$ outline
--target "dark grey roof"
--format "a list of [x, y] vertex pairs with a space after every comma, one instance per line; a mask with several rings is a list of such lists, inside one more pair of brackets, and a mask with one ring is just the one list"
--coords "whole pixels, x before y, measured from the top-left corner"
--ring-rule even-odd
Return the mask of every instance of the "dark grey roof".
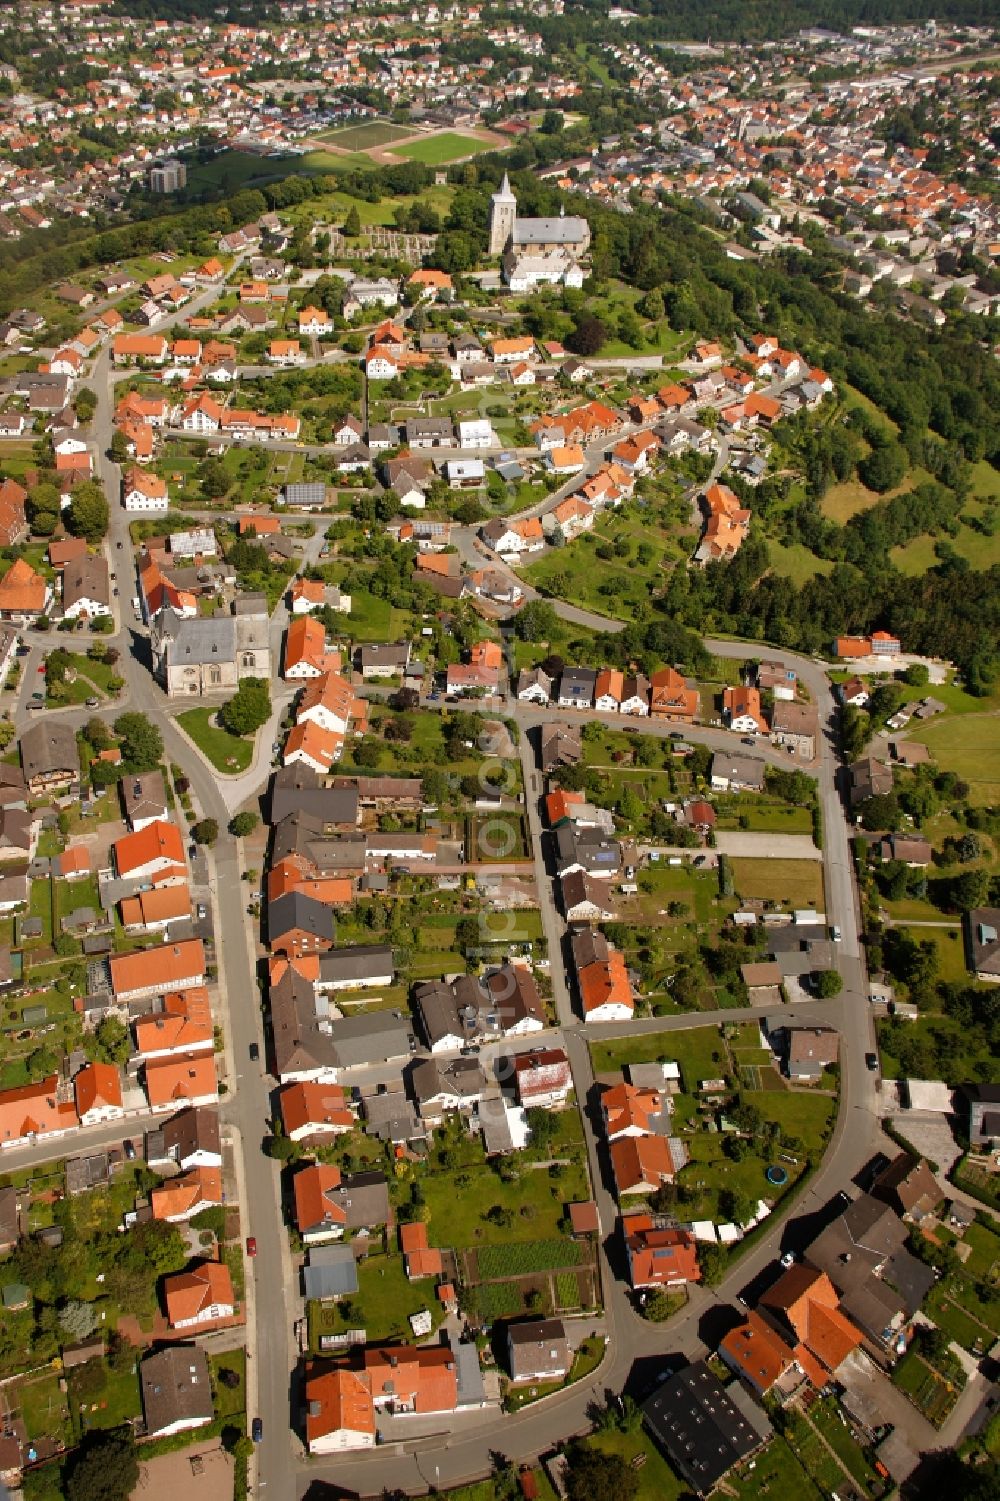
[[460, 976], [454, 982], [434, 981], [418, 986], [413, 996], [424, 1035], [431, 1048], [452, 1036], [470, 1043], [488, 1035], [500, 1035], [502, 1028], [498, 1006], [478, 980], [471, 976]]
[[140, 1364], [140, 1381], [147, 1432], [154, 1435], [179, 1422], [189, 1426], [199, 1426], [212, 1420], [214, 1413], [207, 1354], [196, 1345], [179, 1344], [168, 1347], [145, 1357]]
[[41, 776], [68, 773], [75, 777], [79, 774], [79, 755], [74, 731], [67, 723], [52, 717], [46, 717], [29, 726], [21, 735], [19, 744], [22, 768], [27, 782]]
[[433, 1058], [420, 1058], [413, 1063], [410, 1073], [410, 1087], [417, 1101], [422, 1104], [438, 1099], [443, 1095], [453, 1095], [462, 1100], [474, 1101], [479, 1098], [486, 1086], [486, 1079], [478, 1059], [457, 1057], [444, 1062]]
[[357, 982], [394, 972], [393, 950], [391, 946], [360, 945], [329, 951], [319, 958], [319, 986], [353, 981]]
[[760, 789], [764, 787], [766, 766], [762, 759], [752, 756], [726, 750], [717, 752], [713, 756], [711, 764], [711, 776], [727, 777], [732, 782], [736, 782], [745, 787], [752, 789]]
[[288, 932], [300, 930], [322, 941], [334, 942], [335, 936], [335, 922], [332, 910], [328, 905], [297, 891], [291, 891], [268, 903], [267, 914], [268, 938], [271, 945]]
[[271, 791], [270, 822], [277, 824], [290, 815], [300, 811], [308, 814], [317, 821], [317, 832], [324, 827], [354, 826], [357, 822], [359, 800], [357, 786], [339, 784], [334, 787], [323, 787], [315, 770], [301, 763], [278, 769], [273, 779]]
[[398, 1013], [381, 1011], [359, 1014], [337, 1020], [332, 1025], [332, 1038], [339, 1068], [345, 1068], [378, 1064], [410, 1057], [415, 1050], [416, 1044], [408, 1019]]
[[162, 1127], [163, 1150], [181, 1164], [198, 1151], [221, 1156], [221, 1146], [218, 1109], [214, 1106], [199, 1106], [186, 1108], [170, 1118]]
[[63, 570], [62, 602], [64, 609], [82, 599], [89, 599], [108, 605], [110, 601], [109, 568], [105, 557], [88, 553], [69, 562]]
[[763, 1441], [759, 1426], [750, 1424], [704, 1361], [698, 1361], [669, 1377], [643, 1405], [643, 1419], [653, 1437], [686, 1482], [700, 1495], [710, 1492], [733, 1466], [753, 1453]]
[[517, 247], [526, 247], [549, 244], [555, 244], [573, 247], [585, 245], [589, 239], [589, 227], [586, 219], [576, 216], [557, 216], [536, 218], [515, 218], [512, 240]]
[[307, 1264], [303, 1269], [304, 1292], [307, 1299], [325, 1299], [353, 1294], [358, 1290], [357, 1266], [351, 1245], [342, 1244], [315, 1247], [310, 1250]]
[[155, 770], [145, 773], [124, 777], [118, 782], [126, 818], [130, 823], [135, 820], [164, 816], [168, 807], [162, 771]]
[[967, 915], [968, 935], [973, 970], [977, 973], [1000, 977], [1000, 908], [983, 907], [971, 910]]
[[615, 874], [622, 864], [622, 849], [619, 841], [609, 837], [599, 829], [578, 828], [570, 823], [563, 823], [556, 829], [557, 863], [560, 873], [565, 867], [579, 863], [590, 874]]
[[153, 633], [161, 636], [166, 650], [168, 662], [172, 665], [184, 664], [197, 665], [233, 662], [236, 656], [236, 624], [234, 616], [228, 615], [183, 619], [173, 610], [168, 608], [162, 611]]
[[331, 1203], [336, 1203], [345, 1210], [347, 1229], [359, 1229], [387, 1223], [390, 1213], [387, 1179], [379, 1172], [363, 1172], [343, 1177], [337, 1188], [326, 1190], [324, 1197]]

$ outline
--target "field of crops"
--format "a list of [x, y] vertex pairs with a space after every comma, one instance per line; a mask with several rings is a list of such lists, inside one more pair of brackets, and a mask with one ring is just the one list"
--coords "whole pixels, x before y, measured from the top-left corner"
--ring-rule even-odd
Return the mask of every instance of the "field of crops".
[[533, 1241], [485, 1246], [477, 1250], [479, 1278], [484, 1281], [558, 1269], [577, 1265], [581, 1260], [581, 1249], [575, 1242], [563, 1239], [549, 1239]]
[[478, 1286], [474, 1292], [475, 1309], [485, 1323], [489, 1323], [498, 1318], [514, 1316], [522, 1312], [522, 1301], [520, 1292], [516, 1284], [500, 1282]]

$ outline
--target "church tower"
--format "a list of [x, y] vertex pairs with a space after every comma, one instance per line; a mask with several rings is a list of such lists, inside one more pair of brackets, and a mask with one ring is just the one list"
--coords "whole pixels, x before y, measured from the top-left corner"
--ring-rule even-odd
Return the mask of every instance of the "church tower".
[[489, 255], [503, 255], [513, 237], [516, 215], [516, 198], [510, 187], [508, 176], [505, 172], [500, 189], [491, 196], [488, 225], [489, 233]]

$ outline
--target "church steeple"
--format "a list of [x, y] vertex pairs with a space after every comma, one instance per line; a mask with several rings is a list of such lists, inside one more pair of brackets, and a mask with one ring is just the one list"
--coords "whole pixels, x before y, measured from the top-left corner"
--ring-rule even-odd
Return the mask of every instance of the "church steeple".
[[500, 189], [491, 196], [488, 225], [489, 233], [489, 255], [503, 255], [510, 244], [514, 233], [516, 214], [516, 198], [510, 186], [508, 173], [505, 171]]

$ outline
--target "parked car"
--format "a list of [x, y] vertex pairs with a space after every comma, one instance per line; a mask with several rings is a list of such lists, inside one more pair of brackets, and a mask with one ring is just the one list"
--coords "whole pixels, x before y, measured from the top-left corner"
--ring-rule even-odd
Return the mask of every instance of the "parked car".
[[90, 709], [94, 709], [99, 707], [100, 701], [98, 697], [92, 696], [86, 699], [85, 706]]
[[865, 1054], [866, 1067], [870, 1071], [875, 1072], [878, 1068], [878, 1058], [876, 1053], [870, 1051]]
[[246, 1253], [248, 1257], [256, 1257], [257, 1253], [257, 1244], [255, 1236], [248, 1236], [246, 1240]]
[[259, 1044], [253, 1041], [249, 1046], [249, 1056], [252, 1061], [258, 1061], [260, 1056]]
[[198, 904], [197, 909], [197, 916], [201, 921], [207, 917], [207, 907], [203, 904]]
[[745, 736], [741, 738], [741, 743], [747, 746], [755, 747], [756, 741], [753, 736]]
[[134, 1161], [136, 1157], [136, 1151], [134, 1143], [131, 1139], [125, 1139], [122, 1144], [125, 1157], [128, 1161]]
[[254, 1417], [252, 1424], [251, 1436], [254, 1443], [260, 1443], [263, 1436], [263, 1425], [261, 1417]]

